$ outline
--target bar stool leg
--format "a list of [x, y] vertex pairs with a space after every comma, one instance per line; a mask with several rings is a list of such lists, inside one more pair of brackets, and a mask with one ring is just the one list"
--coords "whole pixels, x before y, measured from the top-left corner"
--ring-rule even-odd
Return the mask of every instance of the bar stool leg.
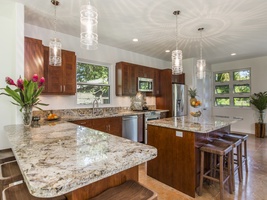
[[242, 158], [241, 145], [237, 146], [237, 160], [238, 172], [239, 182], [242, 182], [243, 179], [242, 174]]
[[232, 184], [233, 187], [232, 188], [233, 191], [235, 191], [235, 180], [234, 176], [235, 178], [234, 165], [234, 156], [233, 149], [230, 153], [229, 151], [229, 155], [231, 159], [230, 163], [231, 167], [231, 172], [230, 177]]
[[[227, 167], [228, 171], [227, 170], [228, 174], [229, 175], [230, 175], [228, 179], [229, 191], [230, 195], [231, 194], [233, 193], [234, 183], [232, 177], [232, 168], [231, 170], [232, 165], [228, 165], [228, 169]], [[228, 161], [226, 162], [230, 163], [233, 162], [233, 156], [232, 158], [233, 154], [231, 153], [229, 153], [228, 157]]]
[[205, 152], [201, 151], [201, 159], [200, 174], [200, 181], [199, 192], [199, 196], [203, 195], [202, 194], [203, 182], [204, 168], [204, 153]]
[[247, 142], [245, 139], [244, 144], [244, 150], [245, 162], [246, 172], [248, 172], [248, 168], [247, 155]]
[[224, 177], [223, 173], [224, 163], [223, 161], [224, 159], [222, 155], [219, 156], [220, 162], [219, 166], [220, 174], [219, 182], [220, 186], [220, 199], [223, 200], [224, 188]]

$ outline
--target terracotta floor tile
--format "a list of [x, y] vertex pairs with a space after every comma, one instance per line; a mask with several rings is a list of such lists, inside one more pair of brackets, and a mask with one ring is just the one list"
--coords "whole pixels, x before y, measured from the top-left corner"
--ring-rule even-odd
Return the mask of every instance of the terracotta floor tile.
[[[247, 141], [248, 149], [248, 173], [245, 172], [245, 167], [243, 167], [243, 181], [239, 182], [237, 174], [236, 173], [235, 180], [235, 191], [233, 194], [229, 194], [227, 190], [224, 190], [224, 194], [225, 200], [267, 200], [267, 138], [257, 138], [253, 135], [249, 135], [248, 142]], [[203, 193], [201, 197], [196, 194], [196, 198], [192, 198], [152, 178], [146, 175], [146, 165], [140, 165], [139, 180], [141, 183], [158, 194], [158, 200], [216, 200], [220, 200], [219, 188], [219, 184], [215, 183], [211, 185], [204, 184]]]

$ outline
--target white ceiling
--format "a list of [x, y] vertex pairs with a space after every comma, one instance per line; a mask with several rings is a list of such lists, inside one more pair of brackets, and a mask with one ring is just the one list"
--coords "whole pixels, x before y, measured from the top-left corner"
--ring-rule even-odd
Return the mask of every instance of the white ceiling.
[[[183, 52], [183, 58], [199, 57], [199, 41], [200, 35], [198, 28], [203, 26], [203, 57], [210, 64], [228, 61], [267, 55], [267, 0], [91, 0], [91, 5], [97, 8], [99, 16], [98, 27], [99, 43], [135, 52], [167, 61], [171, 61], [171, 53], [165, 53], [166, 49], [175, 50], [175, 42], [176, 18], [172, 11], [179, 10], [182, 11], [178, 17], [179, 25], [179, 38], [178, 36], [179, 47]], [[57, 31], [63, 33], [79, 37], [80, 28], [79, 11], [82, 1], [76, 0], [59, 0], [60, 4], [57, 8]], [[54, 15], [54, 8], [49, 0], [9, 0], [20, 2], [25, 5], [25, 22], [34, 25], [50, 29], [54, 29], [53, 21]], [[140, 42], [136, 43], [132, 42], [132, 38], [138, 38]], [[236, 56], [229, 56], [233, 52], [237, 54]]]

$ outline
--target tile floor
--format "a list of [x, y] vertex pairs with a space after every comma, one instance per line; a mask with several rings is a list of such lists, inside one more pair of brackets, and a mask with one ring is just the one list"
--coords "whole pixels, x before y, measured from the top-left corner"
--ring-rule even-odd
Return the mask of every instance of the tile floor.
[[[243, 167], [243, 181], [241, 182], [238, 181], [238, 175], [236, 174], [235, 190], [234, 194], [229, 194], [227, 190], [224, 191], [225, 200], [267, 200], [267, 138], [257, 138], [253, 135], [249, 135], [248, 142], [247, 141], [248, 149], [248, 174]], [[139, 175], [139, 181], [144, 185], [154, 191], [158, 194], [158, 200], [193, 200], [194, 198], [190, 197], [150, 177], [146, 175], [146, 166], [141, 164]], [[201, 197], [196, 194], [196, 200], [220, 200], [219, 190], [219, 186], [216, 182], [212, 185], [204, 185], [204, 189]]]

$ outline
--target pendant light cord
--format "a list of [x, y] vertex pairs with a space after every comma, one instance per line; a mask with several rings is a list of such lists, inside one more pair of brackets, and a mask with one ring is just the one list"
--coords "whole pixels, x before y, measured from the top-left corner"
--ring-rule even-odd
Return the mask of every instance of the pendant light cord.
[[179, 35], [178, 30], [178, 19], [179, 11], [176, 15], [176, 50], [178, 50], [178, 33]]
[[55, 2], [54, 9], [55, 7], [54, 14], [55, 18], [54, 19], [54, 25], [55, 29], [54, 32], [56, 38], [57, 26], [57, 19], [56, 6], [57, 6]]
[[203, 28], [199, 28], [198, 31], [200, 31], [200, 58], [202, 61], [202, 46], [203, 48], [202, 43], [202, 31], [205, 29]]

